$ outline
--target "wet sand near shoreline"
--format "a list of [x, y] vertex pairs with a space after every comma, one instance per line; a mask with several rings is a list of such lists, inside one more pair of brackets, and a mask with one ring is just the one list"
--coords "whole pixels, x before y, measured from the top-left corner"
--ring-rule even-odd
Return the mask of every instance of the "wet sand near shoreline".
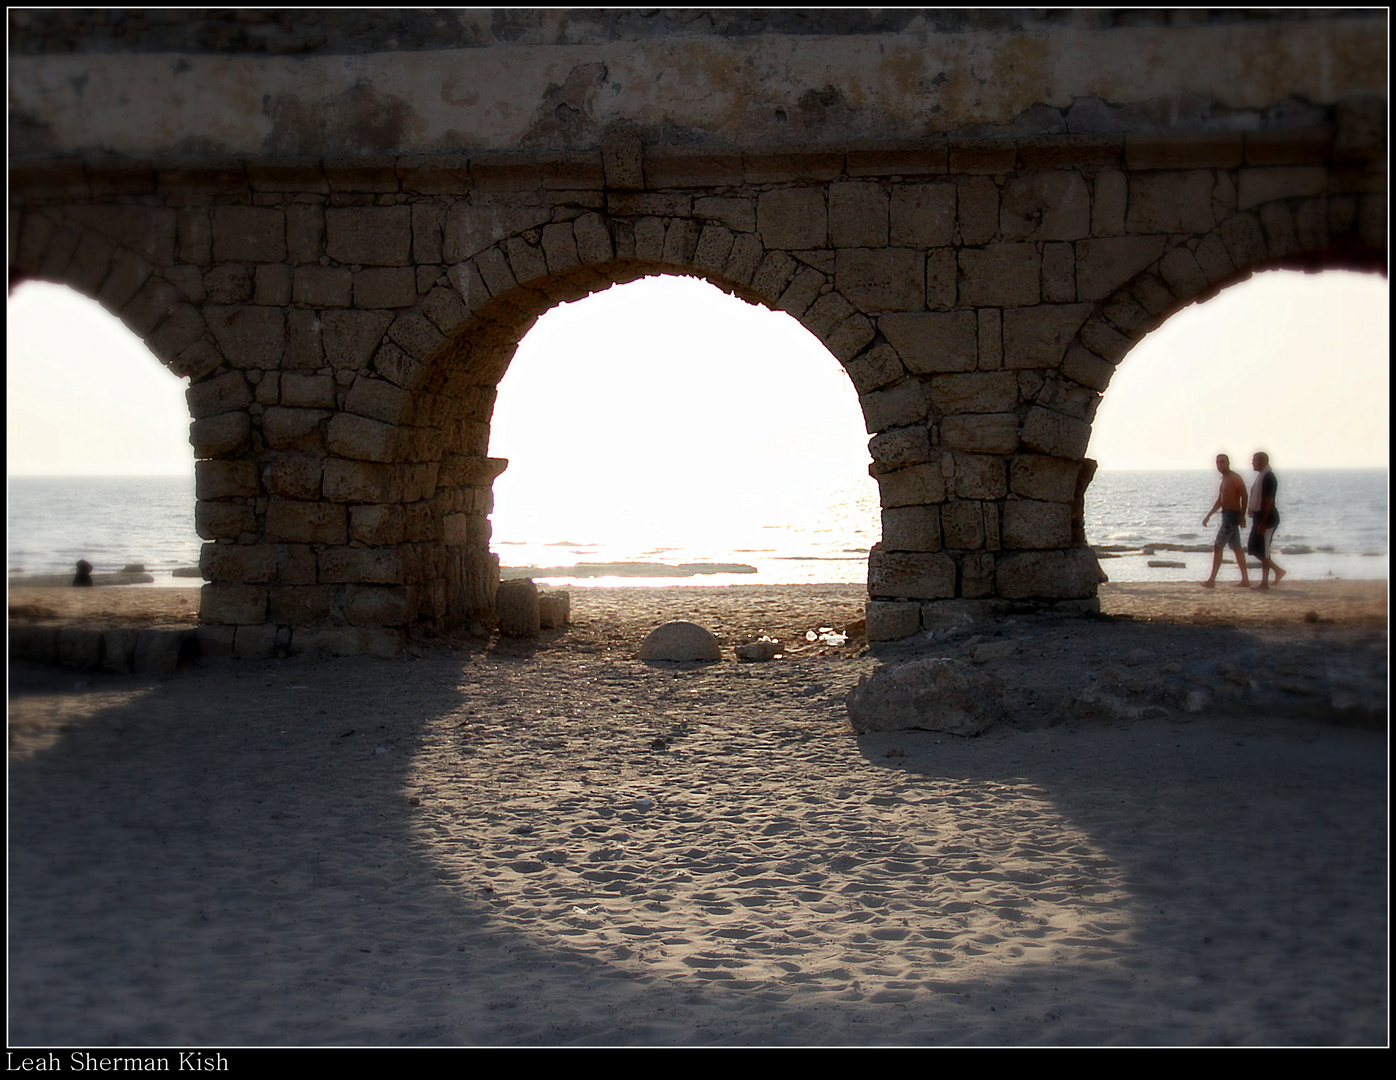
[[[163, 679], [12, 668], [10, 700], [10, 1041], [12, 1045], [1375, 1045], [1387, 1041], [1386, 734], [1369, 685], [1385, 678], [1386, 583], [1286, 581], [1272, 592], [1111, 583], [1100, 594], [1109, 619], [1006, 618], [937, 640], [836, 648], [804, 641], [804, 631], [856, 619], [865, 595], [858, 586], [571, 589], [574, 625], [532, 643], [459, 640], [404, 659], [205, 660]], [[922, 732], [853, 736], [843, 696], [880, 661], [977, 653], [1009, 683], [1010, 720], [975, 740]], [[729, 644], [764, 630], [794, 645], [787, 658], [766, 664], [646, 665], [633, 656], [647, 629], [674, 617], [703, 622]], [[12, 591], [9, 603], [45, 606], [58, 618], [188, 618], [178, 589], [101, 589], [102, 613], [89, 590]], [[1139, 715], [1082, 710], [1082, 688], [1106, 685]], [[1198, 687], [1209, 703], [1193, 712], [1182, 702]], [[1272, 700], [1247, 684], [1289, 685]]]

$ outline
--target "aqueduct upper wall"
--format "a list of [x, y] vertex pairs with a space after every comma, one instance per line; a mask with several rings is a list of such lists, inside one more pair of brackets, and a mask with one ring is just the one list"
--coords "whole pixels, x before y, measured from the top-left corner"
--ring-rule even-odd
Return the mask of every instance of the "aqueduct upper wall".
[[883, 504], [883, 538], [869, 560], [869, 633], [892, 638], [918, 629], [923, 603], [958, 597], [1080, 601], [1095, 595], [1095, 566], [1078, 522], [1091, 420], [1114, 368], [1133, 343], [1177, 309], [1265, 266], [1386, 266], [1385, 13], [884, 13], [599, 12], [11, 13], [11, 277], [63, 281], [117, 312], [175, 372], [188, 378], [197, 466], [205, 645], [252, 656], [306, 648], [392, 652], [411, 634], [442, 629], [491, 608], [498, 567], [488, 548], [492, 482], [505, 463], [486, 457], [495, 387], [528, 325], [552, 304], [652, 272], [690, 273], [797, 317], [843, 362], [861, 397]]

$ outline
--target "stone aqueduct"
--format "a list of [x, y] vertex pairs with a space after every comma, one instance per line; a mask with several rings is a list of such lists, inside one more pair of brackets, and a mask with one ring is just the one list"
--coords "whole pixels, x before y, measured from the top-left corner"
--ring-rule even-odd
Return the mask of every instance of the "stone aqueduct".
[[[549, 306], [652, 273], [695, 274], [746, 300], [791, 313], [841, 360], [861, 397], [883, 509], [883, 536], [869, 560], [869, 635], [902, 637], [921, 626], [922, 604], [950, 598], [1090, 602], [1097, 572], [1079, 522], [1091, 421], [1117, 362], [1169, 314], [1265, 267], [1386, 267], [1385, 16], [1167, 17], [1059, 13], [1043, 25], [1022, 14], [954, 28], [847, 12], [839, 24], [780, 29], [756, 15], [669, 13], [647, 26], [639, 13], [459, 13], [422, 31], [416, 43], [364, 44], [326, 15], [235, 13], [162, 25], [157, 11], [124, 35], [72, 13], [12, 13], [10, 278], [63, 282], [118, 314], [174, 373], [187, 378], [196, 459], [204, 647], [252, 656], [312, 648], [392, 654], [411, 636], [448, 629], [491, 609], [499, 564], [490, 551], [491, 484], [506, 463], [486, 456], [495, 390], [523, 333]], [[494, 118], [470, 135], [414, 109], [413, 79], [425, 99]], [[1132, 49], [1147, 86], [1131, 103], [1110, 63]], [[283, 89], [248, 99], [246, 84]], [[1192, 70], [1215, 56], [1226, 71]]]

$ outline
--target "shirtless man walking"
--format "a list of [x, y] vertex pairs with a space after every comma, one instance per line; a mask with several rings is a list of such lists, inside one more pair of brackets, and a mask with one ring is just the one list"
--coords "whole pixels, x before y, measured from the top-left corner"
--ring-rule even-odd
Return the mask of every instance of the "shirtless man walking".
[[1229, 546], [1235, 555], [1241, 574], [1241, 580], [1235, 587], [1249, 588], [1249, 582], [1245, 554], [1241, 544], [1240, 527], [1245, 519], [1249, 497], [1243, 479], [1230, 469], [1228, 456], [1220, 453], [1216, 458], [1216, 466], [1221, 476], [1217, 500], [1202, 521], [1204, 528], [1219, 508], [1222, 512], [1222, 519], [1214, 540], [1214, 554], [1211, 575], [1201, 585], [1206, 588], [1213, 588], [1224, 556], [1224, 548]]

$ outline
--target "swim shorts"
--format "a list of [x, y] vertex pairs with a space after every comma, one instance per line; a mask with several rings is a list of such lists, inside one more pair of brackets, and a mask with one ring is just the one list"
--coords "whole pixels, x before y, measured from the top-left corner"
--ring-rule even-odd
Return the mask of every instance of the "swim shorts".
[[1227, 510], [1223, 509], [1222, 516], [1214, 541], [1214, 547], [1241, 547], [1241, 542], [1239, 527], [1241, 523], [1241, 514], [1239, 510]]

